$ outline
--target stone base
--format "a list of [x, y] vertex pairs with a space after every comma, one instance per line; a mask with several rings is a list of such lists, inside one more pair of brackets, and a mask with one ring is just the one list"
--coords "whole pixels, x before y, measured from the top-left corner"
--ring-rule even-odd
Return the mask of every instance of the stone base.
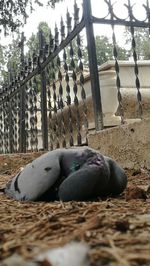
[[105, 114], [103, 120], [104, 127], [106, 127], [117, 126], [121, 124], [121, 117], [110, 114]]
[[149, 138], [150, 132], [150, 119], [145, 119], [138, 122], [134, 122], [128, 125], [123, 125], [107, 129], [97, 132], [93, 132], [89, 134], [88, 139], [89, 146], [103, 153], [104, 155], [109, 156], [116, 160], [125, 168], [133, 169], [142, 168], [140, 167], [150, 169], [150, 136]]

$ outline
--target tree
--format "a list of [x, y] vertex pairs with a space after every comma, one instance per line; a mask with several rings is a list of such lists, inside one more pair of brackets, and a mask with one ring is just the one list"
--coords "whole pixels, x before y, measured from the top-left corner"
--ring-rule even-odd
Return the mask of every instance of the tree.
[[48, 22], [40, 22], [38, 26], [38, 30], [36, 34], [32, 33], [31, 37], [29, 39], [26, 44], [26, 45], [28, 49], [28, 54], [32, 55], [36, 50], [36, 53], [39, 49], [39, 38], [38, 34], [41, 29], [43, 33], [46, 41], [48, 44], [49, 40], [50, 28], [47, 23]]
[[[0, 32], [3, 28], [6, 35], [10, 29], [13, 33], [13, 31], [17, 31], [18, 28], [25, 23], [28, 17], [28, 9], [30, 8], [31, 13], [34, 9], [33, 8], [33, 4], [35, 3], [41, 6], [43, 6], [42, 1], [38, 0], [21, 0], [23, 1], [17, 0], [1, 0], [0, 3]], [[47, 0], [47, 4], [51, 6], [52, 7], [54, 7], [56, 3], [61, 1], [63, 0]]]
[[[46, 43], [47, 45], [49, 42], [49, 40], [50, 28], [46, 22], [40, 22], [38, 26], [38, 30], [36, 34], [34, 34], [32, 33], [31, 37], [29, 39], [26, 44], [26, 45], [28, 49], [28, 53], [27, 51], [26, 57], [27, 57], [31, 56], [32, 58], [32, 56], [35, 52], [37, 56], [38, 55], [39, 47], [39, 31], [42, 30]], [[36, 77], [38, 91], [40, 91], [41, 85], [40, 77], [38, 75], [37, 78]], [[47, 76], [51, 76], [52, 76], [50, 72], [49, 75], [48, 74], [47, 72]]]
[[[96, 36], [95, 38], [96, 50], [97, 56], [97, 60], [98, 66], [99, 66], [109, 60], [113, 60], [114, 59], [113, 52], [113, 45], [109, 40], [107, 36]], [[83, 36], [80, 36], [80, 46], [82, 53], [82, 61], [84, 65], [84, 67], [88, 67], [89, 62], [88, 57], [88, 51], [86, 46], [85, 48]], [[73, 57], [77, 72], [78, 70], [78, 65], [79, 61], [78, 54], [78, 46], [75, 38], [74, 40], [73, 38], [72, 45], [73, 53], [74, 53]], [[118, 57], [117, 55], [118, 60], [128, 60], [129, 56], [128, 50], [117, 45], [117, 47]], [[70, 46], [69, 44], [68, 47], [66, 49], [67, 59], [66, 61], [69, 66], [69, 69], [72, 69], [71, 65]]]
[[[140, 60], [140, 59], [149, 60], [150, 58], [150, 44], [149, 33], [149, 29], [141, 28], [134, 28], [134, 37], [136, 45], [136, 49], [137, 59]], [[126, 45], [130, 45], [130, 50], [129, 52], [131, 57], [132, 55], [132, 49], [131, 45], [132, 41], [132, 36], [129, 28], [127, 27], [124, 33], [124, 35], [126, 39]]]
[[[113, 55], [113, 45], [109, 40], [107, 36], [96, 36], [95, 41], [96, 45], [97, 57], [98, 65], [100, 65], [104, 63], [109, 60], [112, 60], [114, 58]], [[128, 59], [128, 55], [127, 50], [123, 48], [118, 45], [117, 46], [118, 56], [118, 60], [126, 60]]]
[[[66, 50], [66, 57], [67, 55], [66, 63], [68, 64], [70, 71], [72, 68], [71, 64], [72, 58], [71, 60], [72, 55], [71, 55], [73, 51], [73, 60], [75, 65], [75, 69], [78, 71], [79, 58], [78, 54], [79, 50], [79, 46], [77, 44], [77, 38], [74, 38], [70, 44], [70, 45], [67, 46], [65, 50]], [[80, 47], [82, 55], [81, 59], [82, 59], [84, 65], [87, 65], [88, 57], [87, 49], [85, 49], [83, 38], [84, 37], [80, 35]]]
[[5, 74], [5, 61], [4, 50], [4, 46], [0, 45], [0, 84], [4, 83], [3, 82], [3, 78]]
[[[4, 82], [8, 82], [14, 78], [20, 70], [21, 62], [21, 39], [20, 34], [17, 34], [17, 38], [12, 40], [12, 43], [5, 47], [1, 45], [0, 46], [0, 63], [1, 67], [0, 72], [1, 80], [1, 84]], [[28, 52], [25, 55], [25, 60], [35, 52], [35, 50], [38, 55], [39, 43], [38, 33], [36, 34], [32, 34], [29, 40], [27, 41], [26, 46], [28, 48]], [[48, 32], [51, 30], [46, 22], [41, 22], [40, 24], [39, 22], [38, 30], [42, 29], [43, 32], [46, 37], [47, 39], [48, 37]]]
[[12, 43], [7, 46], [3, 47], [5, 46], [0, 45], [0, 66], [1, 66], [0, 70], [0, 74], [1, 78], [0, 83], [6, 83], [13, 79], [16, 75], [20, 65], [20, 49], [19, 44], [20, 39], [19, 35], [18, 35], [16, 40], [13, 39]]
[[112, 59], [113, 59], [112, 50], [113, 47], [112, 44], [111, 44], [106, 36], [96, 36], [95, 40], [96, 46], [97, 57], [98, 65], [100, 65], [107, 61], [107, 60]]
[[144, 41], [143, 46], [143, 59], [146, 60], [150, 60], [150, 42], [149, 37], [148, 39]]

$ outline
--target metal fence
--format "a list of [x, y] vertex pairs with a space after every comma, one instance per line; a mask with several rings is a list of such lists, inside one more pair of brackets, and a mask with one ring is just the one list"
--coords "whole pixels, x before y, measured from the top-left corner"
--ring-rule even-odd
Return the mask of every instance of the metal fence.
[[[86, 29], [87, 46], [88, 54], [90, 79], [93, 110], [93, 119], [96, 131], [103, 129], [103, 115], [101, 98], [98, 66], [93, 25], [96, 24], [110, 25], [112, 29], [113, 55], [114, 59], [114, 67], [116, 74], [116, 84], [119, 115], [121, 118], [121, 123], [124, 123], [124, 113], [122, 101], [120, 76], [118, 58], [118, 49], [115, 32], [116, 25], [121, 25], [129, 27], [131, 35], [131, 42], [133, 55], [135, 82], [137, 93], [137, 100], [140, 117], [142, 118], [142, 99], [140, 89], [140, 84], [134, 31], [135, 27], [138, 27], [150, 29], [150, 10], [148, 0], [144, 5], [146, 17], [143, 21], [135, 18], [133, 10], [130, 0], [127, 1], [126, 8], [128, 14], [127, 18], [123, 19], [117, 17], [114, 11], [114, 6], [111, 0], [104, 0], [108, 10], [108, 14], [104, 18], [99, 18], [92, 15], [90, 0], [83, 0], [83, 16], [79, 19], [79, 8], [75, 0], [74, 5], [74, 13], [72, 18], [67, 10], [66, 23], [61, 18], [60, 29], [56, 24], [54, 36], [50, 32], [49, 43], [46, 43], [45, 38], [42, 31], [39, 32], [39, 52], [33, 54], [28, 60], [24, 60], [22, 50], [22, 63], [20, 73], [15, 77], [11, 81], [8, 85], [1, 88], [0, 97], [0, 153], [6, 153], [36, 151], [40, 149], [51, 150], [55, 148], [87, 144], [88, 128], [88, 106], [86, 97], [83, 52], [81, 42], [81, 33], [83, 29]], [[72, 42], [76, 40], [77, 51], [75, 51]], [[65, 48], [69, 47], [69, 55]], [[39, 143], [41, 139], [43, 143]]]

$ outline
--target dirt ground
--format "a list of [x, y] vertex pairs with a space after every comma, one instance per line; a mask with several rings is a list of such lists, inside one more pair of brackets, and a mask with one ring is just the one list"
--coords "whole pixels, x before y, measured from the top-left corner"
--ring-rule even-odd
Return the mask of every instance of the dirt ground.
[[[2, 265], [3, 260], [14, 254], [19, 254], [26, 260], [33, 260], [33, 257], [40, 252], [49, 248], [61, 246], [73, 240], [86, 242], [90, 248], [89, 254], [92, 266], [103, 265], [109, 266], [120, 265], [143, 265], [150, 265], [150, 173], [147, 169], [126, 170], [128, 177], [128, 186], [125, 192], [118, 198], [112, 198], [102, 199], [92, 202], [72, 202], [68, 203], [56, 202], [52, 203], [34, 202], [19, 202], [8, 198], [4, 195], [0, 193], [0, 265]], [[17, 171], [27, 163], [40, 155], [35, 153], [24, 155], [12, 155], [0, 156], [0, 187], [2, 187]]]

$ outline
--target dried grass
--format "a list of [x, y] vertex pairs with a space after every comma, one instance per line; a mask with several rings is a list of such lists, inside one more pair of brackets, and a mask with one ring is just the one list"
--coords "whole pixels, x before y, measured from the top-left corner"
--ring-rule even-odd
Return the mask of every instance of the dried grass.
[[[40, 252], [48, 248], [61, 246], [73, 240], [80, 241], [84, 241], [89, 244], [91, 261], [93, 266], [100, 265], [107, 265], [111, 266], [118, 265], [126, 266], [133, 265], [150, 265], [150, 199], [145, 197], [138, 196], [138, 192], [133, 196], [131, 187], [136, 189], [137, 186], [145, 190], [150, 181], [150, 173], [143, 170], [136, 173], [128, 170], [129, 181], [128, 190], [121, 197], [114, 199], [100, 200], [96, 202], [71, 202], [67, 203], [59, 202], [48, 203], [38, 202], [19, 202], [8, 198], [2, 194], [0, 196], [0, 257], [1, 262], [5, 258], [17, 252], [26, 259], [31, 259]], [[26, 157], [16, 155], [15, 157], [6, 156], [8, 159], [0, 157], [0, 187], [22, 166], [33, 158], [37, 157], [37, 154], [25, 156]], [[6, 166], [9, 174], [6, 175]]]

